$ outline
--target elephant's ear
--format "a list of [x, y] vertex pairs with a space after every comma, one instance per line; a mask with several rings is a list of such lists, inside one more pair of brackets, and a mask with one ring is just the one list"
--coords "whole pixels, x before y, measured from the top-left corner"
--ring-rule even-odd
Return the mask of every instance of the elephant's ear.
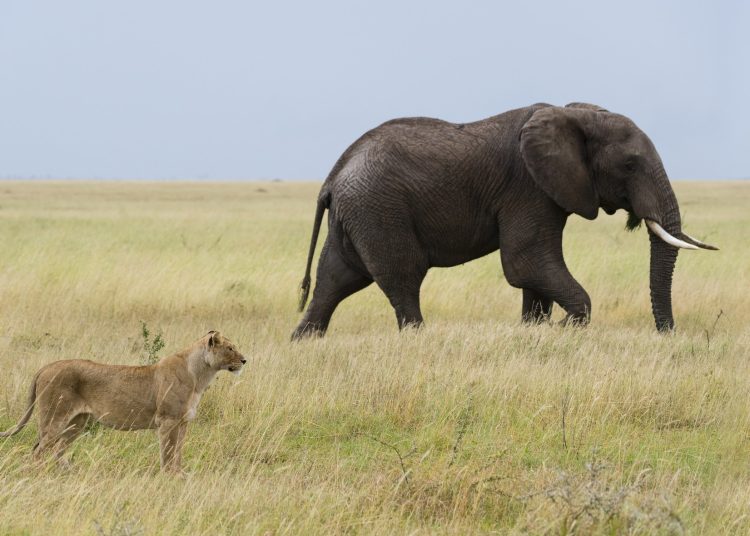
[[586, 156], [586, 139], [582, 122], [595, 111], [588, 110], [548, 107], [536, 111], [522, 128], [520, 136], [520, 148], [525, 165], [538, 186], [562, 208], [588, 219], [595, 219], [598, 211], [598, 197], [595, 191]]

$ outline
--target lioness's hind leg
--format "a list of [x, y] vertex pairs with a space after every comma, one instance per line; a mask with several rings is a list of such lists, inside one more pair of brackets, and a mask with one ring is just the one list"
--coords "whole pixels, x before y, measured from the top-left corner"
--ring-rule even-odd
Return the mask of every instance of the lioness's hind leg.
[[75, 395], [66, 390], [53, 388], [48, 384], [41, 389], [37, 399], [39, 410], [39, 438], [33, 452], [37, 458], [55, 445], [61, 436], [66, 430], [70, 421], [77, 416], [80, 412]]
[[37, 459], [47, 451], [54, 454], [58, 461], [62, 462], [62, 457], [67, 449], [74, 440], [82, 433], [89, 418], [89, 414], [80, 414], [68, 419], [62, 419], [54, 423], [48, 423], [48, 426], [40, 430], [40, 437], [38, 442], [35, 446], [33, 454]]
[[62, 456], [70, 445], [82, 434], [89, 419], [89, 414], [79, 414], [71, 419], [68, 423], [68, 425], [61, 435], [55, 446], [55, 455], [58, 460], [62, 460]]

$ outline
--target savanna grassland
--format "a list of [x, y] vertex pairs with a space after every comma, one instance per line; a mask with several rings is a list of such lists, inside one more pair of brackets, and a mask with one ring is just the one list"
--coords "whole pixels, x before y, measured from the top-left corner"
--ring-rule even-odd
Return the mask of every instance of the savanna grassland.
[[[750, 532], [750, 272], [750, 182], [674, 183], [686, 231], [723, 249], [680, 252], [673, 291], [676, 333], [662, 336], [654, 331], [648, 292], [648, 243], [645, 228], [627, 234], [623, 213], [590, 222], [571, 217], [564, 237], [568, 266], [593, 299], [593, 322], [587, 329], [520, 325], [521, 293], [503, 280], [497, 253], [459, 267], [430, 271], [421, 291], [426, 327], [400, 334], [387, 300], [374, 285], [341, 304], [326, 338], [293, 344], [287, 340], [300, 317], [295, 308], [310, 238], [318, 183], [83, 183], [1, 182], [0, 193], [0, 429], [10, 428], [22, 414], [31, 377], [40, 366], [58, 359], [87, 358], [109, 363], [140, 365], [150, 352], [166, 357], [213, 329], [219, 329], [245, 352], [249, 362], [240, 378], [222, 373], [203, 398], [197, 420], [189, 426], [184, 456], [187, 473], [182, 479], [158, 473], [158, 444], [153, 431], [124, 433], [93, 426], [73, 445], [70, 468], [34, 464], [29, 455], [37, 433], [35, 420], [16, 437], [0, 440], [0, 533], [5, 534], [455, 534], [479, 533], [734, 534]], [[166, 347], [152, 346], [160, 333]]]

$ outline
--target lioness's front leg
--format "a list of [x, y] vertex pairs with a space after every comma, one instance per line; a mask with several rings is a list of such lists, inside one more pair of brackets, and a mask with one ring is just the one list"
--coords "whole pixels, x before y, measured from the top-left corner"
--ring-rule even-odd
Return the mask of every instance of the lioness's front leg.
[[161, 464], [161, 469], [178, 473], [181, 472], [181, 452], [185, 437], [187, 425], [185, 421], [181, 419], [177, 420], [168, 419], [160, 422], [158, 430], [160, 444]]

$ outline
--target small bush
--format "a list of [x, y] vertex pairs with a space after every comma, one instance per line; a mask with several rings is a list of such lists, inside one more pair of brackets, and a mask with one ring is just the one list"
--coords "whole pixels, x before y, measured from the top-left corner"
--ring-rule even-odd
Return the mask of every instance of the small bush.
[[141, 333], [143, 340], [143, 344], [144, 354], [140, 362], [145, 365], [149, 365], [154, 364], [159, 361], [158, 353], [162, 350], [165, 345], [165, 343], [162, 337], [162, 333], [160, 332], [151, 340], [151, 333], [147, 325], [144, 321], [141, 321]]

